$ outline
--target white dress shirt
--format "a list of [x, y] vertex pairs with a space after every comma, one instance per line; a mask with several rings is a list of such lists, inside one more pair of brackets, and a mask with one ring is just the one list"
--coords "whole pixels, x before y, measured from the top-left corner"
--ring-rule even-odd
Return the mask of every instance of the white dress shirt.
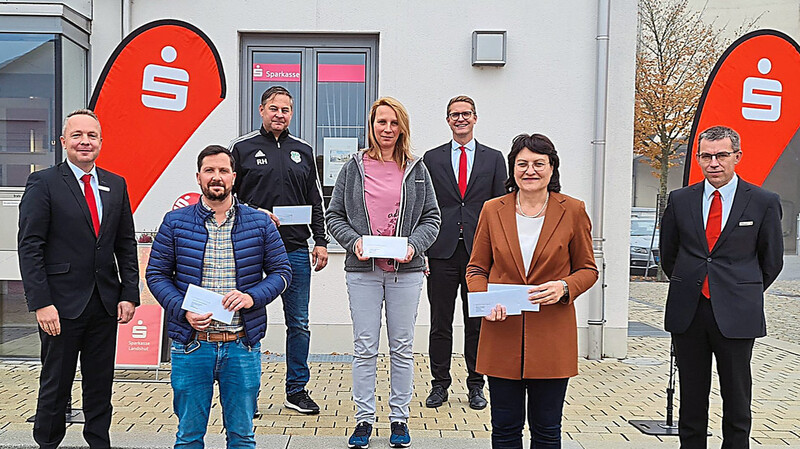
[[722, 210], [721, 229], [724, 229], [731, 210], [738, 183], [738, 177], [735, 173], [733, 178], [725, 185], [718, 189], [714, 187], [705, 179], [704, 184], [703, 200], [702, 205], [703, 221], [704, 229], [707, 223], [710, 207], [713, 197], [713, 193], [716, 189], [719, 191], [722, 204]]
[[[451, 144], [452, 149], [451, 154], [452, 162], [456, 183], [458, 183], [461, 151], [459, 147], [463, 146], [452, 139]], [[466, 150], [467, 160], [467, 180], [469, 180], [471, 174], [475, 156], [476, 141], [472, 139], [464, 146]]]
[[[98, 215], [99, 223], [102, 223], [103, 211], [103, 206], [99, 192], [96, 165], [93, 165], [92, 169], [87, 173], [91, 175], [90, 185], [94, 194]], [[76, 178], [82, 193], [85, 195], [84, 188], [84, 183], [81, 179], [83, 175], [88, 174], [67, 159], [66, 161]]]

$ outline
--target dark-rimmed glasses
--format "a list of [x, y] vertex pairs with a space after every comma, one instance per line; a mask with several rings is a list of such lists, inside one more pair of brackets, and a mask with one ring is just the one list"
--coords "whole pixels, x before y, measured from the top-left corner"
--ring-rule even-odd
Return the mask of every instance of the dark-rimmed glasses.
[[723, 162], [727, 160], [739, 151], [723, 151], [712, 154], [710, 153], [698, 153], [697, 156], [700, 160], [707, 163], [712, 161], [713, 158], [716, 158], [718, 162]]
[[474, 113], [471, 111], [466, 111], [462, 112], [452, 112], [448, 114], [448, 116], [451, 120], [455, 121], [459, 120], [460, 117], [463, 117], [463, 119], [468, 120], [472, 117]]

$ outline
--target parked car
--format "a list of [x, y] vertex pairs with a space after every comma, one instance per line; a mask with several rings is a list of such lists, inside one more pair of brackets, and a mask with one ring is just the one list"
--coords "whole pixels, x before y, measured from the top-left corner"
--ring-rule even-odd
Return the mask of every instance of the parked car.
[[630, 273], [634, 275], [654, 276], [657, 272], [659, 260], [659, 231], [655, 227], [656, 221], [654, 213], [652, 217], [632, 216], [631, 221], [630, 246]]

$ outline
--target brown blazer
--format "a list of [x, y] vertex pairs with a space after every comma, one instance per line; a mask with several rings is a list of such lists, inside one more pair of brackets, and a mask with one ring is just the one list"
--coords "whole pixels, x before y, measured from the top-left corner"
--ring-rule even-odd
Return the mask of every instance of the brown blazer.
[[521, 315], [510, 316], [502, 323], [483, 320], [480, 335], [476, 371], [491, 376], [510, 379], [530, 378], [535, 379], [571, 377], [577, 375], [577, 327], [573, 302], [576, 297], [590, 288], [598, 278], [592, 247], [591, 224], [583, 202], [559, 193], [551, 193], [541, 233], [534, 252], [529, 272], [525, 274], [517, 232], [515, 210], [515, 192], [488, 201], [484, 204], [479, 220], [466, 276], [469, 292], [487, 291], [487, 283], [535, 285], [554, 280], [565, 279], [569, 288], [569, 301], [541, 307], [540, 312], [525, 312]]

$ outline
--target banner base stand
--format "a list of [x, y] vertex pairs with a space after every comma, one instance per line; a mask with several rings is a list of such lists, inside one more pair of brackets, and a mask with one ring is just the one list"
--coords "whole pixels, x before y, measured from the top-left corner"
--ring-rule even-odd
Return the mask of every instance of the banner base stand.
[[660, 436], [678, 436], [679, 433], [678, 425], [668, 426], [665, 421], [657, 420], [629, 420], [628, 422], [643, 433], [647, 435]]
[[[679, 436], [679, 430], [677, 425], [668, 426], [665, 421], [659, 420], [629, 420], [628, 422], [643, 433], [647, 435], [656, 436]], [[712, 436], [712, 432], [707, 432], [707, 436]]]

